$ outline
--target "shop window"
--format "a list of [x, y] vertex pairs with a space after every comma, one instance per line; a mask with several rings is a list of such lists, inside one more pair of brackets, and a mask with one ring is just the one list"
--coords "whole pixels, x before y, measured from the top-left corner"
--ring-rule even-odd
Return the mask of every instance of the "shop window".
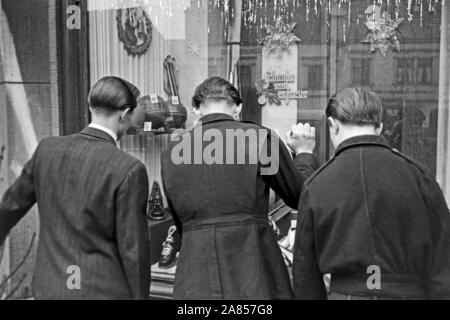
[[[160, 182], [160, 156], [170, 139], [169, 133], [175, 130], [190, 130], [197, 119], [189, 111], [191, 98], [196, 86], [209, 76], [221, 76], [233, 82], [241, 91], [244, 101], [243, 120], [256, 121], [279, 132], [282, 137], [295, 123], [308, 121], [317, 127], [318, 143], [316, 154], [323, 165], [332, 155], [324, 112], [329, 97], [341, 89], [354, 86], [364, 86], [380, 95], [386, 108], [385, 136], [392, 146], [423, 163], [439, 180], [450, 199], [450, 174], [448, 168], [448, 129], [450, 121], [448, 104], [449, 74], [447, 45], [448, 31], [447, 25], [448, 5], [438, 1], [426, 1], [427, 5], [411, 11], [407, 1], [383, 1], [382, 5], [358, 1], [292, 1], [256, 0], [223, 1], [219, 0], [141, 0], [89, 0], [90, 78], [92, 83], [107, 75], [118, 75], [136, 84], [141, 90], [143, 96], [158, 97], [164, 103], [170, 102], [174, 92], [168, 90], [165, 63], [168, 56], [174, 58], [174, 71], [179, 101], [187, 110], [187, 119], [183, 128], [163, 127], [135, 132], [122, 139], [120, 148], [146, 163], [150, 181]], [[378, 41], [367, 27], [367, 12], [372, 12], [379, 28], [387, 21], [381, 16], [389, 14], [392, 19], [404, 19], [396, 30], [396, 37], [389, 38], [388, 43]]]
[[433, 81], [433, 59], [431, 58], [419, 58], [417, 62], [417, 80], [418, 84], [425, 85], [431, 85]]
[[351, 61], [351, 70], [350, 68], [351, 76], [351, 80], [353, 85], [362, 86], [366, 86], [370, 84], [371, 68], [371, 61], [370, 59], [358, 58], [352, 58]]
[[308, 69], [308, 89], [311, 90], [318, 90], [322, 89], [323, 83], [323, 66], [321, 65], [311, 65], [307, 67]]
[[[401, 134], [396, 135], [393, 143], [404, 152], [417, 155], [404, 146], [413, 145], [416, 137], [405, 123], [420, 111], [425, 119], [422, 125], [427, 131], [427, 139], [438, 140], [433, 134], [439, 120], [439, 90], [436, 85], [442, 71], [440, 67], [441, 53], [443, 7], [441, 1], [428, 1], [427, 5], [412, 11], [405, 2], [386, 2], [375, 4], [358, 1], [288, 2], [282, 6], [275, 0], [238, 0], [234, 1], [204, 0], [163, 1], [147, 0], [119, 1], [89, 0], [90, 72], [91, 83], [103, 76], [112, 74], [124, 77], [138, 85], [144, 96], [155, 95], [166, 101], [170, 99], [164, 62], [169, 55], [175, 58], [176, 80], [180, 102], [188, 109], [195, 87], [209, 76], [220, 76], [230, 80], [239, 87], [245, 100], [243, 116], [245, 120], [257, 121], [282, 133], [299, 121], [319, 121], [321, 138], [319, 154], [323, 163], [332, 154], [326, 136], [326, 126], [323, 120], [323, 111], [329, 96], [346, 87], [363, 86], [376, 92], [389, 104], [390, 112], [401, 118], [389, 124], [387, 129], [396, 122]], [[122, 148], [148, 163], [150, 180], [160, 181], [158, 157], [169, 138], [160, 132], [153, 136], [149, 134], [125, 137]], [[382, 28], [388, 14], [391, 19], [400, 19], [394, 36], [386, 42], [381, 41], [367, 26], [368, 22], [375, 21], [375, 27]], [[427, 164], [433, 172], [437, 156], [434, 144], [426, 143], [430, 148]], [[195, 120], [189, 112], [185, 128], [191, 128]], [[266, 80], [274, 90], [270, 93], [263, 84]]]
[[397, 84], [402, 85], [433, 85], [433, 58], [402, 58], [397, 60]]
[[397, 60], [397, 83], [402, 85], [406, 85], [413, 84], [414, 82], [414, 59], [410, 58], [402, 58]]

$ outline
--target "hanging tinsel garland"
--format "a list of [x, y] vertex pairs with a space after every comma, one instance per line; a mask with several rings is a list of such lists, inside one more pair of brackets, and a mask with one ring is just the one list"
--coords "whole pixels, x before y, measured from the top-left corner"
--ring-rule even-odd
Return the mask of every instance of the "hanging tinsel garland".
[[[366, 3], [366, 8], [372, 5], [377, 5], [381, 7], [395, 10], [395, 20], [401, 16], [406, 17], [410, 22], [416, 18], [423, 19], [425, 12], [436, 12], [437, 8], [441, 6], [443, 0], [242, 0], [244, 20], [245, 25], [259, 24], [260, 29], [268, 24], [273, 24], [279, 17], [283, 17], [286, 23], [291, 23], [296, 16], [296, 12], [304, 7], [305, 15], [307, 22], [312, 15], [318, 15], [322, 9], [329, 15], [335, 5], [340, 10], [347, 10], [347, 23], [351, 24], [352, 11], [356, 4]], [[230, 10], [234, 4], [234, 0], [162, 0], [158, 1], [152, 0], [117, 0], [111, 2], [111, 9], [117, 9], [125, 7], [140, 6], [147, 7], [149, 11], [158, 10], [164, 16], [173, 16], [173, 11], [180, 11], [195, 7], [222, 8], [224, 18], [232, 18], [232, 13]], [[401, 12], [403, 3], [407, 3], [405, 12]]]
[[[339, 26], [343, 29], [338, 31], [345, 43], [347, 39], [347, 34], [354, 25], [363, 25], [367, 30], [367, 34], [361, 42], [369, 45], [369, 53], [379, 52], [385, 57], [389, 51], [400, 51], [400, 42], [398, 37], [399, 27], [402, 22], [407, 19], [410, 24], [417, 20], [422, 28], [426, 13], [436, 15], [442, 4], [442, 0], [409, 0], [405, 1], [397, 0], [297, 0], [293, 1], [281, 0], [250, 0], [244, 2], [244, 25], [249, 29], [256, 28], [258, 37], [267, 40], [267, 34], [272, 35], [273, 23], [278, 24], [281, 18], [285, 25], [293, 25], [304, 13], [304, 21], [308, 22], [314, 17], [326, 17], [325, 22], [330, 30], [332, 16], [347, 17]], [[273, 50], [273, 41], [263, 41], [259, 41]], [[369, 8], [376, 9], [378, 15], [367, 13]], [[279, 36], [287, 41], [286, 33], [279, 31]], [[279, 48], [285, 48], [287, 46], [283, 45]]]
[[[308, 22], [314, 17], [327, 17], [323, 20], [330, 29], [331, 16], [345, 17], [345, 21], [338, 26], [343, 29], [338, 32], [343, 35], [344, 43], [351, 27], [355, 24], [368, 28], [368, 34], [364, 41], [369, 44], [371, 52], [379, 51], [385, 53], [386, 48], [396, 50], [400, 44], [395, 33], [403, 18], [408, 23], [419, 21], [420, 26], [423, 26], [424, 17], [429, 13], [437, 14], [444, 0], [242, 0], [242, 22], [243, 28], [255, 30], [257, 43], [266, 43], [265, 39], [268, 35], [267, 27], [276, 25], [277, 21], [282, 21], [286, 26], [298, 22], [299, 16], [304, 15], [304, 21]], [[148, 8], [149, 12], [154, 10], [159, 12], [158, 21], [151, 21], [157, 26], [164, 21], [165, 16], [173, 16], [174, 12], [198, 8], [207, 8], [207, 12], [219, 19], [208, 19], [208, 24], [214, 24], [214, 28], [208, 26], [208, 33], [213, 29], [218, 30], [217, 26], [223, 25], [223, 38], [227, 40], [230, 23], [236, 18], [233, 7], [237, 4], [234, 0], [116, 0], [117, 6], [143, 6]], [[363, 18], [366, 10], [371, 6], [378, 6], [386, 17], [374, 24]]]
[[[247, 26], [258, 24], [258, 29], [263, 30], [266, 25], [273, 24], [281, 16], [286, 23], [292, 23], [297, 15], [297, 11], [302, 10], [305, 15], [304, 19], [308, 22], [313, 15], [317, 16], [323, 11], [326, 16], [330, 15], [333, 9], [337, 9], [341, 12], [346, 12], [347, 21], [343, 25], [348, 29], [352, 22], [355, 10], [356, 16], [360, 16], [362, 12], [358, 12], [358, 5], [365, 3], [365, 9], [372, 5], [376, 5], [389, 11], [395, 11], [395, 20], [399, 19], [400, 16], [407, 17], [410, 23], [417, 17], [422, 25], [425, 12], [436, 13], [438, 8], [442, 5], [442, 0], [342, 0], [243, 0], [244, 14], [244, 24]], [[357, 24], [362, 22], [357, 17]], [[406, 6], [402, 5], [407, 2]]]

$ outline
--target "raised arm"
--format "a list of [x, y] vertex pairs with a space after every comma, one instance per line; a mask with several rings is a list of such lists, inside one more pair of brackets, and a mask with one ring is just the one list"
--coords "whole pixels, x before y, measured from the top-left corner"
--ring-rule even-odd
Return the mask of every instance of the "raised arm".
[[295, 166], [304, 179], [305, 181], [309, 179], [314, 172], [318, 169], [318, 166], [317, 161], [314, 155], [309, 153], [300, 153], [295, 157], [294, 162]]
[[[287, 143], [297, 155], [293, 160], [290, 152], [284, 143], [275, 133], [271, 132], [268, 136], [266, 146], [268, 158], [262, 157], [262, 168], [261, 173], [266, 184], [272, 188], [283, 200], [289, 207], [296, 209], [304, 183], [317, 168], [317, 164], [313, 155], [313, 151], [315, 146], [315, 131], [308, 126], [299, 125], [293, 127], [293, 131], [287, 135]], [[271, 152], [278, 149], [278, 152]], [[270, 170], [266, 169], [270, 166]]]
[[298, 170], [302, 175], [305, 180], [308, 180], [311, 175], [318, 169], [318, 164], [313, 154], [315, 148], [316, 140], [316, 132], [315, 127], [311, 127], [308, 123], [304, 124], [300, 124], [293, 126], [291, 132], [288, 133], [286, 137], [287, 144], [295, 155], [295, 165]]
[[10, 231], [26, 214], [36, 202], [35, 188], [33, 180], [33, 172], [38, 150], [36, 151], [32, 158], [25, 166], [19, 178], [14, 183], [5, 193], [0, 204], [0, 245], [2, 245]]

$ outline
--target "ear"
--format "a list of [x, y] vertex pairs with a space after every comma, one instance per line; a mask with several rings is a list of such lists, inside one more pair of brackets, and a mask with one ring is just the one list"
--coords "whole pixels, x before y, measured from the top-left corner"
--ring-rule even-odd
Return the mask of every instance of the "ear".
[[383, 131], [384, 127], [384, 125], [382, 122], [379, 127], [376, 129], [376, 133], [377, 135], [381, 135]]
[[126, 116], [131, 114], [131, 108], [128, 108], [124, 110], [121, 113], [120, 120], [123, 121], [126, 117]]
[[331, 117], [329, 117], [328, 120], [328, 124], [330, 129], [330, 133], [337, 135], [338, 134], [340, 130], [340, 126], [338, 121], [335, 119]]
[[237, 118], [239, 118], [240, 115], [242, 111], [242, 104], [240, 104], [240, 105], [236, 107], [235, 113]]
[[200, 108], [196, 109], [198, 108], [192, 108], [192, 112], [198, 117], [202, 117], [202, 111], [201, 113]]

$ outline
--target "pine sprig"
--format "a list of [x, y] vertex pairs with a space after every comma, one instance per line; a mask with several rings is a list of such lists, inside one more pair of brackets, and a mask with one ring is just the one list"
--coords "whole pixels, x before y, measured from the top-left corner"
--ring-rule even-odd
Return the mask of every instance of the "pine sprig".
[[22, 275], [17, 283], [12, 289], [7, 292], [8, 286], [8, 281], [18, 273], [18, 272], [25, 263], [31, 253], [36, 237], [36, 233], [34, 233], [31, 240], [30, 244], [25, 255], [18, 265], [14, 269], [9, 275], [3, 278], [0, 282], [0, 300], [7, 300], [11, 298], [22, 284], [28, 275], [27, 273]]

